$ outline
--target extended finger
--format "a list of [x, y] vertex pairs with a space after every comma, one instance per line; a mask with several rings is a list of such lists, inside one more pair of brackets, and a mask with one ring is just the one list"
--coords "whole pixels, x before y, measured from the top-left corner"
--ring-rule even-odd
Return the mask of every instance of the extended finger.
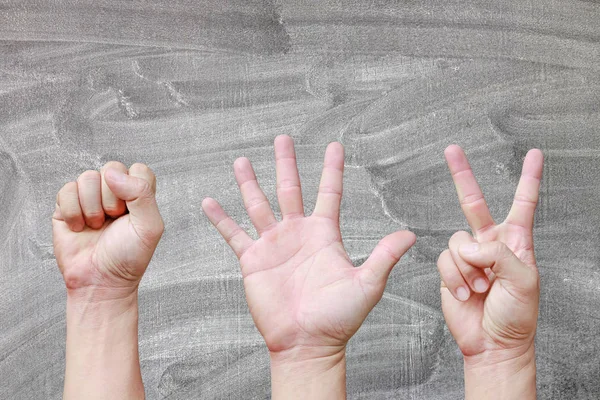
[[312, 215], [329, 218], [339, 222], [339, 216], [343, 185], [344, 157], [344, 149], [341, 143], [334, 142], [329, 144], [326, 150], [323, 169], [316, 204]]
[[255, 173], [249, 160], [245, 157], [241, 157], [236, 160], [234, 164], [234, 172], [248, 214], [259, 235], [277, 223], [276, 219], [271, 208], [268, 200], [258, 184]]
[[81, 174], [77, 180], [77, 185], [80, 205], [86, 224], [93, 229], [99, 229], [103, 224], [105, 220], [105, 214], [102, 207], [101, 190], [101, 177], [98, 171], [89, 170]]
[[281, 135], [276, 138], [274, 143], [276, 163], [277, 187], [277, 194], [281, 211], [282, 218], [298, 216], [304, 216], [304, 212], [300, 180], [298, 172], [293, 139], [286, 135]]
[[204, 212], [208, 218], [235, 253], [238, 258], [241, 258], [247, 249], [252, 246], [253, 241], [245, 231], [225, 212], [217, 201], [211, 198], [205, 198], [202, 203], [202, 207]]
[[[392, 268], [396, 265], [402, 256], [413, 246], [416, 241], [416, 237], [414, 233], [407, 231], [398, 231], [384, 237], [377, 245], [369, 257], [358, 270], [363, 280], [369, 286], [374, 288], [377, 293], [382, 294]], [[379, 300], [378, 295], [375, 300]]]
[[466, 218], [475, 236], [481, 231], [494, 225], [494, 222], [489, 210], [482, 192], [478, 184], [463, 150], [458, 145], [450, 145], [444, 152], [447, 163], [453, 179], [461, 207]]
[[448, 249], [442, 252], [438, 258], [437, 267], [441, 277], [442, 287], [446, 287], [455, 298], [460, 301], [465, 301], [469, 299], [470, 295], [470, 290], [461, 273], [455, 263]]
[[115, 161], [110, 161], [103, 166], [101, 170], [102, 182], [102, 204], [105, 214], [113, 218], [117, 218], [126, 213], [126, 204], [124, 200], [118, 198], [110, 189], [105, 178], [105, 171], [108, 169], [113, 169], [125, 174], [128, 173], [127, 167], [122, 163]]
[[511, 209], [506, 220], [507, 223], [520, 226], [529, 230], [533, 229], [534, 216], [539, 196], [539, 190], [542, 176], [543, 164], [543, 153], [537, 149], [531, 149], [526, 156], [523, 165], [522, 172]]
[[476, 240], [471, 235], [463, 231], [461, 231], [454, 234], [449, 241], [449, 250], [452, 257], [460, 272], [464, 279], [473, 291], [477, 293], [483, 293], [489, 288], [489, 280], [484, 270], [474, 267], [460, 257], [458, 249], [461, 245], [471, 243], [476, 243]]
[[85, 226], [85, 222], [81, 208], [79, 199], [77, 183], [75, 182], [70, 182], [65, 184], [58, 194], [57, 199], [57, 203], [60, 208], [60, 215], [67, 225], [72, 231], [79, 232], [83, 230]]

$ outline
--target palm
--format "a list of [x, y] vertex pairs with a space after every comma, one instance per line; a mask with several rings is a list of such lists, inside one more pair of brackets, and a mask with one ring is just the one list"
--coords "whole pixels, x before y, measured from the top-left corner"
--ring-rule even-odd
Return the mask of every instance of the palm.
[[235, 174], [249, 215], [260, 236], [255, 242], [230, 218], [214, 200], [206, 198], [202, 205], [205, 213], [239, 257], [247, 299], [253, 319], [271, 351], [281, 351], [300, 346], [343, 346], [357, 330], [369, 312], [381, 298], [389, 272], [401, 256], [414, 242], [414, 235], [407, 232], [397, 232], [384, 238], [363, 266], [355, 269], [342, 244], [339, 226], [339, 211], [342, 188], [343, 162], [343, 148], [337, 144], [328, 146], [323, 174], [315, 209], [311, 216], [305, 218], [293, 144], [289, 137], [281, 135], [275, 142], [278, 195], [283, 221], [276, 220], [264, 195], [260, 189], [248, 159], [239, 159], [235, 164]]
[[[343, 345], [356, 331], [372, 307], [354, 276], [356, 272], [343, 247], [337, 226], [330, 219], [315, 217], [285, 220], [275, 229], [264, 234], [240, 259], [249, 307], [258, 328], [263, 335], [270, 349], [284, 349], [300, 342], [307, 346], [325, 342], [333, 345]], [[270, 296], [260, 295], [266, 293]]]
[[[475, 293], [465, 302], [457, 300], [447, 289], [442, 291], [442, 308], [449, 328], [456, 339], [464, 355], [478, 354], [486, 350], [519, 347], [526, 341], [531, 340], [537, 318], [537, 299], [528, 297], [508, 282], [495, 278], [493, 273], [488, 269], [487, 274], [490, 284], [489, 290], [484, 293]], [[535, 206], [541, 171], [541, 159], [537, 160], [530, 159], [524, 164], [523, 175], [515, 196], [516, 200], [507, 219], [501, 224], [495, 225], [462, 151], [447, 156], [464, 212], [478, 242], [498, 241], [503, 243], [526, 265], [535, 269], [536, 265], [533, 247], [532, 225]], [[468, 198], [481, 200], [470, 202]]]

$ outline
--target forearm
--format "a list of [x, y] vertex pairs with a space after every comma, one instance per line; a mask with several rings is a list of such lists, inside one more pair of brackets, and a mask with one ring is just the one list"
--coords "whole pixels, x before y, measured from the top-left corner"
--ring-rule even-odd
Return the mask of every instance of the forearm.
[[138, 314], [137, 291], [123, 298], [98, 299], [94, 294], [69, 293], [67, 297], [67, 327], [66, 366], [64, 390], [64, 399], [144, 399], [144, 390], [140, 370], [138, 350]]
[[292, 350], [285, 352], [271, 353], [272, 400], [307, 399], [315, 400], [324, 399], [333, 400], [346, 399], [346, 367], [345, 348], [341, 348], [330, 354], [323, 355], [311, 351], [306, 355], [304, 350]]
[[500, 399], [505, 400], [515, 399], [524, 400], [536, 400], [536, 369], [534, 348], [532, 346], [525, 354], [504, 360], [495, 360], [494, 355], [483, 357], [476, 356], [469, 358], [465, 357], [464, 367], [465, 385], [465, 400], [483, 399], [490, 400]]

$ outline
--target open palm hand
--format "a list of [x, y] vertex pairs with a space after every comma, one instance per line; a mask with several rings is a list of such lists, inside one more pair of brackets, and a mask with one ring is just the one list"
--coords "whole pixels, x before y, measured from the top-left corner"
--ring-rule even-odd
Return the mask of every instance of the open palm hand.
[[369, 312], [381, 298], [390, 272], [400, 258], [414, 243], [415, 235], [403, 230], [384, 237], [362, 267], [355, 268], [344, 249], [339, 228], [339, 215], [342, 192], [344, 153], [341, 143], [333, 143], [328, 146], [317, 200], [313, 214], [305, 217], [293, 143], [289, 136], [279, 136], [275, 141], [277, 193], [283, 220], [277, 221], [265, 196], [258, 184], [250, 162], [244, 158], [237, 159], [234, 165], [235, 175], [248, 213], [261, 238], [254, 241], [229, 217], [215, 200], [208, 198], [202, 202], [205, 213], [234, 251], [240, 260], [246, 295], [251, 314], [270, 351], [277, 352], [301, 347], [324, 348], [339, 351], [359, 328]]
[[465, 232], [458, 232], [450, 239], [449, 248], [440, 255], [438, 266], [442, 280], [442, 307], [447, 324], [465, 357], [497, 350], [511, 352], [510, 357], [517, 357], [531, 348], [535, 334], [538, 313], [539, 291], [539, 280], [534, 253], [532, 232], [535, 208], [537, 203], [543, 164], [543, 156], [539, 150], [531, 150], [525, 158], [522, 174], [511, 210], [503, 223], [496, 225], [493, 220], [464, 153], [458, 146], [450, 146], [445, 153], [463, 211], [475, 237]]

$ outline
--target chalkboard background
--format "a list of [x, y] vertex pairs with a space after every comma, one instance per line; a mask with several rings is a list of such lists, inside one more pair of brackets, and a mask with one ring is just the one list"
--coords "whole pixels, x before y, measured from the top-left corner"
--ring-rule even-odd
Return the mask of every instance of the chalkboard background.
[[469, 1], [447, 0], [295, 0], [51, 1], [15, 0], [0, 2], [0, 399], [60, 399], [63, 380], [65, 325], [65, 289], [53, 256], [50, 221], [57, 189], [86, 169], [97, 169], [109, 160], [148, 163], [158, 175], [158, 201], [166, 223], [166, 232], [141, 286], [140, 346], [143, 375], [148, 399], [263, 399], [269, 397], [268, 355], [246, 307], [237, 260], [204, 216], [199, 205], [204, 196], [214, 196], [245, 228], [250, 228], [232, 173], [233, 160], [242, 155], [252, 159], [261, 183], [275, 208], [273, 138], [285, 132], [296, 140], [307, 213], [313, 209], [325, 144], [338, 139], [346, 146], [345, 196], [342, 207], [342, 234], [351, 258], [359, 265], [383, 235], [406, 227], [418, 234], [418, 242], [394, 270], [382, 300], [349, 345], [348, 387], [350, 399], [460, 399], [463, 395], [461, 356], [442, 319], [435, 261], [454, 231], [466, 228], [443, 157], [443, 148], [456, 142], [466, 149], [494, 216], [501, 221], [507, 213], [527, 148], [540, 147], [546, 156], [541, 198], [536, 218], [535, 237], [542, 289], [537, 348], [539, 398], [544, 399], [591, 399], [600, 397], [600, 3], [596, 0]]

